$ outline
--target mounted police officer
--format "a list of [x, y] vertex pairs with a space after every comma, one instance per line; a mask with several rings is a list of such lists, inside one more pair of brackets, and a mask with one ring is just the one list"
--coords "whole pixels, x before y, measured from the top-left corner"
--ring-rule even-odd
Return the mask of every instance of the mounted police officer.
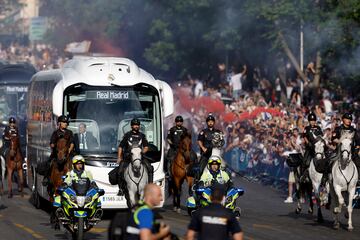
[[14, 117], [10, 117], [8, 121], [9, 123], [9, 125], [5, 127], [3, 134], [3, 142], [2, 155], [5, 157], [7, 153], [10, 146], [10, 143], [11, 137], [18, 137], [19, 135], [19, 133], [18, 128], [16, 124], [16, 120]]
[[343, 133], [347, 132], [351, 134], [352, 133], [354, 133], [353, 137], [352, 154], [352, 159], [356, 166], [357, 166], [358, 172], [360, 172], [360, 160], [359, 156], [360, 144], [360, 138], [359, 134], [355, 128], [351, 125], [353, 118], [352, 119], [352, 114], [348, 113], [344, 113], [342, 117], [342, 123], [340, 126], [336, 127], [332, 135], [332, 139], [331, 139], [333, 146], [334, 144], [337, 148], [339, 146], [339, 142], [341, 137]]
[[208, 160], [212, 153], [212, 140], [214, 137], [214, 133], [217, 132], [222, 133], [222, 132], [214, 127], [215, 123], [215, 118], [211, 113], [206, 117], [207, 128], [203, 129], [199, 134], [198, 137], [198, 141], [197, 141], [199, 146], [201, 155], [200, 162], [200, 174], [202, 173], [205, 168], [207, 164]]
[[321, 127], [317, 125], [317, 118], [315, 114], [311, 112], [308, 116], [309, 125], [305, 127], [303, 134], [303, 136], [305, 144], [305, 149], [304, 158], [302, 164], [302, 175], [304, 175], [305, 170], [307, 170], [310, 164], [311, 159], [314, 157], [315, 149], [314, 151], [315, 137], [321, 135], [323, 135]]
[[164, 166], [164, 170], [168, 176], [171, 173], [170, 168], [172, 164], [172, 162], [178, 150], [178, 147], [182, 136], [183, 136], [189, 133], [188, 132], [187, 128], [183, 127], [183, 117], [179, 115], [175, 117], [175, 126], [171, 127], [168, 132], [167, 139], [167, 141], [170, 147], [168, 151], [166, 160]]
[[[131, 160], [131, 151], [132, 145], [141, 143], [142, 153], [146, 153], [148, 150], [148, 142], [145, 135], [140, 132], [140, 123], [139, 119], [135, 118], [131, 120], [131, 130], [125, 134], [123, 138], [118, 147], [118, 153], [119, 173], [119, 191], [118, 195], [124, 195], [125, 182], [124, 177], [124, 171], [130, 162]], [[148, 170], [149, 180], [150, 183], [153, 182], [153, 168], [149, 162], [146, 159], [142, 158], [142, 162], [144, 163], [147, 170]]]
[[[64, 115], [62, 115], [57, 118], [58, 128], [52, 134], [50, 140], [50, 146], [52, 151], [50, 157], [48, 161], [48, 163], [51, 163], [52, 159], [56, 158], [57, 154], [57, 150], [56, 147], [58, 140], [62, 138], [66, 139], [66, 140], [68, 147], [68, 151], [71, 157], [74, 147], [74, 142], [73, 133], [71, 130], [67, 129], [68, 123], [68, 117]], [[48, 164], [48, 168], [44, 177], [43, 184], [44, 186], [48, 185], [49, 178], [50, 174], [50, 169], [49, 164]]]

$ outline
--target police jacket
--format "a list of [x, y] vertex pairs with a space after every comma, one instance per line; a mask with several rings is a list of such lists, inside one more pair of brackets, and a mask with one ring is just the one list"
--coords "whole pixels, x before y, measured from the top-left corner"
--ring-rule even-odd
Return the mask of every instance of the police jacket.
[[188, 228], [198, 233], [198, 240], [222, 240], [229, 239], [229, 234], [235, 234], [243, 231], [242, 230], [237, 220], [235, 214], [231, 210], [227, 209], [220, 204], [216, 203], [209, 204], [210, 205], [200, 209], [194, 213]]
[[72, 183], [72, 181], [77, 181], [81, 178], [87, 178], [91, 181], [89, 182], [93, 182], [93, 177], [91, 173], [91, 172], [85, 170], [79, 171], [78, 171], [74, 169], [72, 170], [66, 174], [66, 177], [64, 182], [69, 185], [73, 184]]
[[154, 214], [151, 208], [143, 202], [139, 202], [139, 204], [132, 213], [129, 219], [124, 239], [131, 240], [136, 240], [140, 239], [140, 230], [143, 229], [148, 229], [155, 233], [154, 224]]
[[341, 134], [344, 132], [354, 133], [353, 142], [353, 147], [358, 146], [360, 145], [360, 142], [359, 135], [356, 130], [353, 126], [346, 127], [346, 126], [342, 124], [342, 125], [339, 126], [335, 128], [334, 132], [333, 132], [331, 140], [332, 142], [336, 139], [340, 139], [341, 138]]
[[3, 139], [5, 142], [9, 142], [11, 137], [17, 137], [19, 133], [18, 129], [19, 128], [15, 127], [6, 126], [3, 133]]
[[184, 134], [187, 134], [188, 130], [184, 127], [183, 126], [177, 127], [178, 126], [173, 126], [173, 127], [169, 129], [167, 137], [168, 142], [170, 143], [170, 147], [174, 149], [177, 149], [180, 142], [181, 138]]
[[72, 142], [73, 145], [74, 143], [73, 134], [71, 130], [65, 129], [62, 130], [58, 129], [53, 132], [53, 133], [50, 140], [50, 144], [54, 144], [55, 145], [54, 150], [56, 147], [57, 141], [61, 138], [65, 138], [67, 140], [68, 148]]
[[[198, 136], [198, 141], [201, 141], [203, 144], [205, 148], [212, 148], [212, 141], [214, 133], [217, 132], [221, 133], [221, 131], [217, 129], [213, 128], [206, 128], [201, 131]], [[201, 151], [202, 153], [202, 150]]]
[[313, 148], [313, 144], [315, 143], [315, 139], [314, 135], [317, 136], [321, 136], [323, 135], [322, 128], [321, 130], [320, 126], [316, 125], [313, 127], [310, 125], [305, 127], [303, 135], [304, 139], [306, 137], [309, 142], [309, 143], [306, 144], [307, 149], [308, 148]]
[[200, 182], [203, 182], [205, 187], [209, 187], [210, 186], [214, 184], [212, 183], [227, 184], [230, 182], [231, 182], [229, 175], [225, 171], [221, 170], [217, 171], [216, 173], [212, 172], [207, 168], [205, 168], [202, 175], [201, 174]]
[[143, 133], [139, 132], [135, 132], [131, 130], [132, 131], [126, 132], [122, 140], [119, 145], [123, 150], [124, 154], [129, 154], [131, 149], [131, 145], [133, 144], [137, 144], [141, 142], [141, 146], [140, 146], [143, 150], [143, 148], [148, 146], [148, 142], [145, 135]]

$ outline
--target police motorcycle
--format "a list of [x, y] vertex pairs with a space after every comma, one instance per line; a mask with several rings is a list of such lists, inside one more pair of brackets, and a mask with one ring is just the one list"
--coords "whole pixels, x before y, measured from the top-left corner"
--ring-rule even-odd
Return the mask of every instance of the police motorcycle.
[[[207, 206], [211, 203], [211, 198], [210, 200], [211, 192], [212, 192], [211, 187], [196, 187], [193, 192], [194, 192], [193, 196], [188, 197], [187, 201], [187, 205], [188, 213], [190, 216], [195, 211], [200, 208]], [[245, 189], [241, 188], [231, 187], [227, 192], [224, 201], [222, 202], [223, 206], [231, 210], [235, 213], [237, 217], [241, 217], [241, 208], [236, 206], [236, 202], [238, 198], [244, 194], [244, 190]]]
[[[104, 211], [101, 208], [101, 203], [99, 197], [105, 194], [104, 189], [99, 189], [91, 184], [89, 178], [81, 178], [76, 181], [72, 181], [72, 185], [68, 186], [65, 182], [62, 187], [58, 188], [57, 191], [60, 197], [55, 198], [53, 205], [56, 209], [55, 214], [58, 219], [61, 223], [72, 235], [73, 239], [82, 240], [85, 232], [88, 231], [100, 221]], [[63, 179], [65, 179], [64, 175]]]

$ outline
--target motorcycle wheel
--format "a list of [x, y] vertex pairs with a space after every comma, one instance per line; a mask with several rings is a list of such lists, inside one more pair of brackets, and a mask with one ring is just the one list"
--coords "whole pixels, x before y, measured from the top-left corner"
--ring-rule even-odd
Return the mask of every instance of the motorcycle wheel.
[[83, 240], [84, 234], [84, 218], [78, 218], [78, 228], [76, 232], [76, 238], [74, 239], [79, 240]]

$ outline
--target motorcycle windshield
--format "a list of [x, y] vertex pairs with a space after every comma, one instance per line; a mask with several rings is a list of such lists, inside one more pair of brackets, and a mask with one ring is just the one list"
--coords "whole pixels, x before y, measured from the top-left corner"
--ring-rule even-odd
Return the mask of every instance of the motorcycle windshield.
[[90, 180], [87, 178], [82, 178], [76, 181], [73, 181], [73, 183], [72, 185], [74, 190], [78, 196], [85, 196], [87, 192], [90, 187]]

